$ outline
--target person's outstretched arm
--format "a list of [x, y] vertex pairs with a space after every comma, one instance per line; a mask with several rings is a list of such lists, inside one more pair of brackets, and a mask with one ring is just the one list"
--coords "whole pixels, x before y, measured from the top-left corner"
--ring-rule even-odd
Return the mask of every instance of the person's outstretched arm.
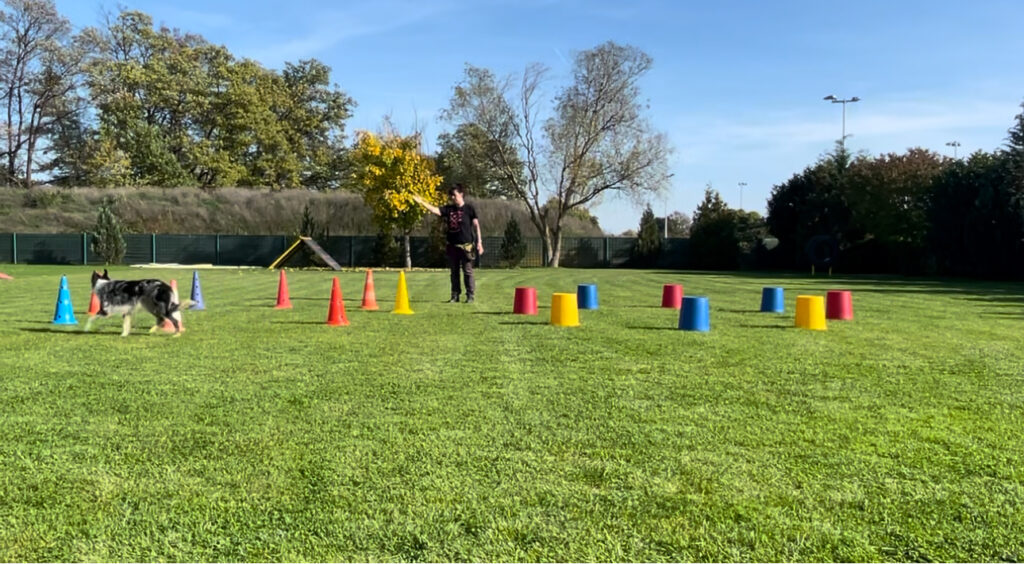
[[418, 195], [414, 194], [412, 196], [415, 201], [421, 205], [430, 212], [436, 215], [440, 216], [441, 214], [440, 210], [438, 207], [431, 204]]
[[477, 251], [478, 255], [482, 255], [484, 252], [482, 241], [482, 237], [480, 225], [478, 218], [473, 218], [473, 226], [475, 231], [477, 244]]

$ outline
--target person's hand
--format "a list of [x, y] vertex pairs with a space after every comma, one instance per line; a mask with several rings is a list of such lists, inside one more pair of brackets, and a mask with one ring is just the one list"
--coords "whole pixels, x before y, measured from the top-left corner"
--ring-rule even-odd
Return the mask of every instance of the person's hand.
[[477, 244], [477, 251], [478, 255], [480, 255], [484, 254], [484, 249], [482, 243], [483, 242], [478, 241]]

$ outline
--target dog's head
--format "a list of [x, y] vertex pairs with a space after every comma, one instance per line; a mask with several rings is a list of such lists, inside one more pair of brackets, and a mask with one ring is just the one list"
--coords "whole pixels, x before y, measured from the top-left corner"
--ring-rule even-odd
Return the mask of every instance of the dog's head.
[[96, 271], [92, 273], [91, 281], [91, 285], [94, 290], [100, 281], [109, 281], [110, 279], [108, 273], [105, 268], [102, 274]]

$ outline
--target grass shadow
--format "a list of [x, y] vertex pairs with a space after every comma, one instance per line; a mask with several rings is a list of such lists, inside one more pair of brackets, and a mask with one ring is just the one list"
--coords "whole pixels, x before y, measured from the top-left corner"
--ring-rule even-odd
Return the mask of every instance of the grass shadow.
[[99, 331], [91, 331], [87, 332], [78, 327], [71, 328], [49, 327], [34, 327], [30, 328], [22, 328], [18, 330], [25, 332], [38, 333], [71, 334], [80, 335], [99, 334]]
[[796, 328], [792, 325], [764, 324], [741, 323], [736, 325], [739, 327], [746, 328], [769, 329], [791, 329]]
[[548, 325], [549, 322], [541, 320], [523, 320], [521, 321], [508, 321], [498, 322], [499, 325]]
[[742, 314], [747, 313], [763, 313], [758, 310], [747, 308], [721, 308], [711, 307], [712, 311], [730, 313], [738, 313]]
[[288, 325], [326, 325], [326, 321], [271, 321], [270, 324], [275, 325], [279, 324]]
[[1013, 312], [1011, 311], [998, 311], [989, 310], [980, 312], [980, 315], [985, 317], [1004, 318], [1008, 318], [1013, 319], [1015, 318], [1024, 319], [1024, 311]]

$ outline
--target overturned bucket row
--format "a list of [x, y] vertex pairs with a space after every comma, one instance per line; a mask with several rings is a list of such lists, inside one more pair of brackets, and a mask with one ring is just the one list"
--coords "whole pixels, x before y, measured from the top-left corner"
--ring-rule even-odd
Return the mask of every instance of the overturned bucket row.
[[[853, 320], [852, 292], [846, 290], [829, 290], [825, 296], [797, 295], [795, 322], [795, 327], [816, 330], [827, 330], [826, 319], [837, 320]], [[708, 296], [684, 296], [683, 286], [679, 284], [665, 284], [663, 288], [661, 307], [680, 309], [678, 330], [710, 332], [710, 310]], [[552, 293], [550, 324], [558, 326], [580, 326], [578, 309], [598, 309], [597, 289], [595, 284], [580, 284], [576, 293]], [[531, 287], [516, 287], [513, 308], [513, 314], [534, 315], [538, 313], [536, 288]], [[764, 287], [762, 291], [760, 312], [785, 313], [784, 289], [780, 287]]]

